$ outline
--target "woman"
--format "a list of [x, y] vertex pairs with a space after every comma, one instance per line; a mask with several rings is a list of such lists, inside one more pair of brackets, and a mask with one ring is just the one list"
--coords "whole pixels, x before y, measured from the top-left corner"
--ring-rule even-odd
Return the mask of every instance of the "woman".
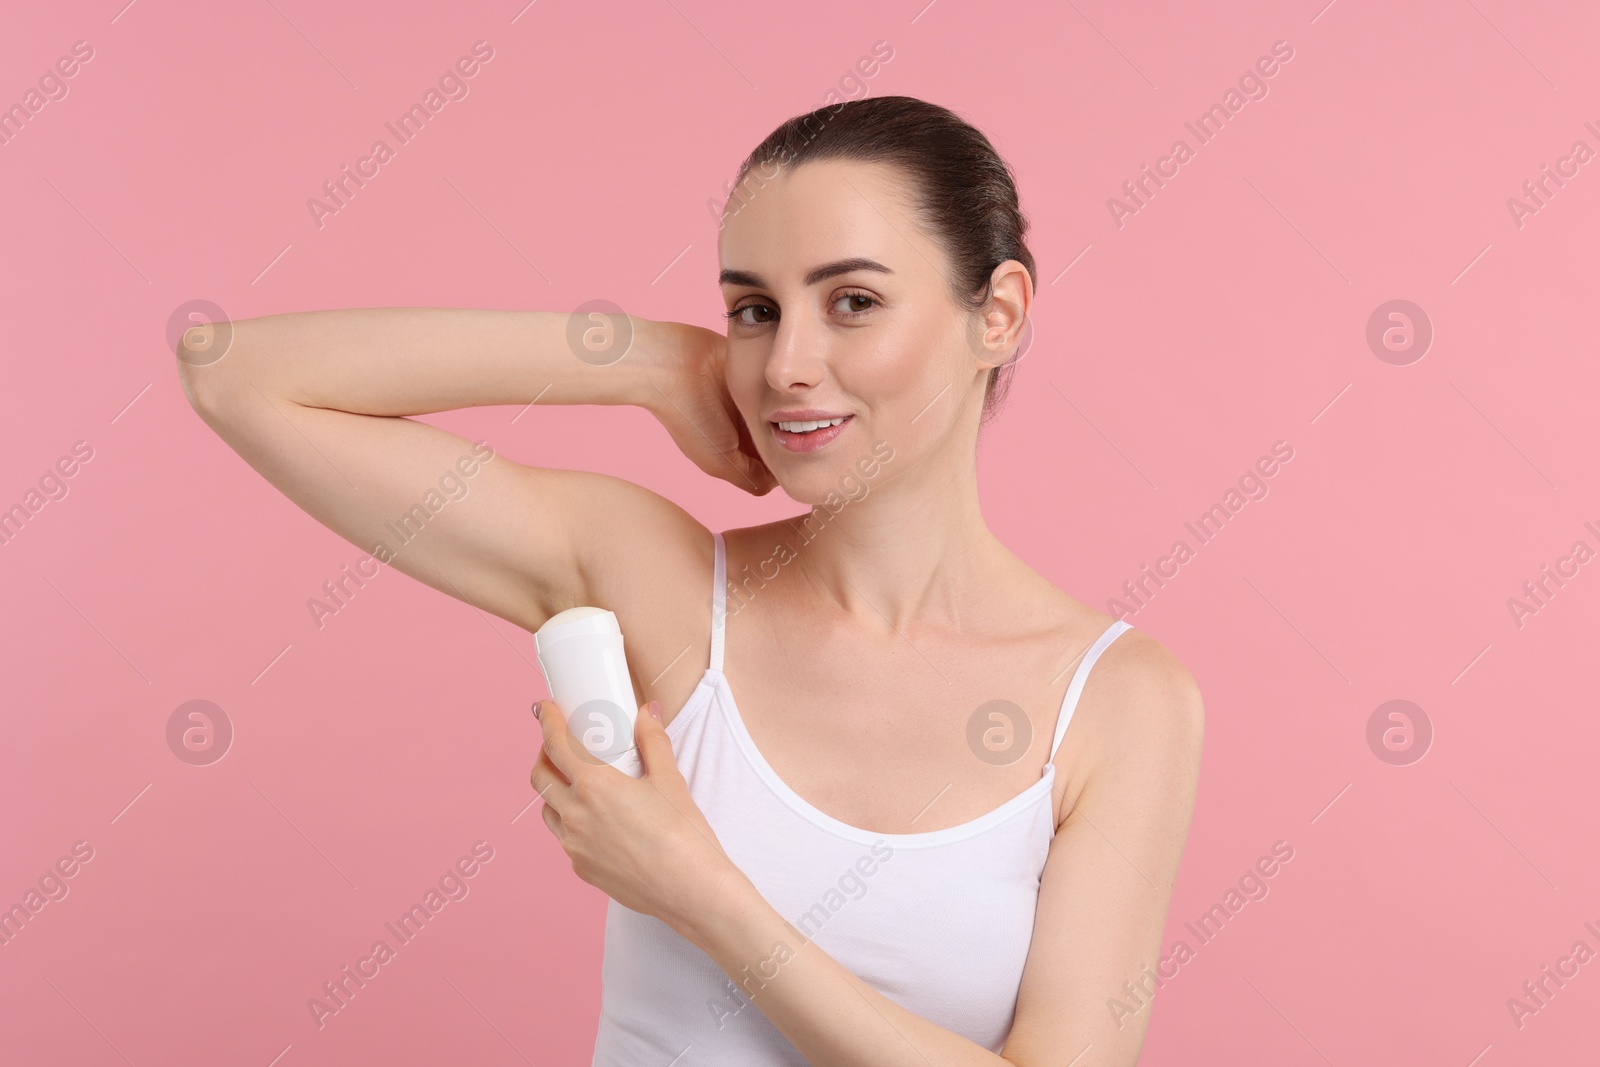
[[595, 604], [617, 613], [643, 709], [636, 731], [646, 775], [635, 780], [590, 758], [550, 701], [539, 707], [545, 739], [531, 781], [577, 875], [610, 894], [596, 1064], [1133, 1065], [1147, 1026], [1165, 913], [1188, 828], [1201, 748], [1203, 710], [1190, 674], [1154, 640], [1056, 590], [990, 534], [978, 507], [975, 448], [1014, 362], [1034, 294], [1033, 264], [1010, 172], [984, 136], [943, 107], [890, 96], [828, 107], [785, 123], [749, 156], [722, 220], [719, 248], [728, 333], [617, 316], [626, 336], [600, 355], [569, 345], [565, 314], [393, 308], [280, 315], [234, 323], [225, 359], [187, 338], [180, 369], [195, 409], [246, 460], [312, 516], [364, 549], [387, 539], [380, 528], [469, 450], [463, 439], [403, 416], [487, 404], [640, 404], [701, 468], [759, 496], [776, 485], [813, 511], [792, 519], [714, 534], [673, 503], [619, 478], [491, 460], [476, 469], [472, 494], [439, 511], [388, 563], [532, 631], [560, 609]]

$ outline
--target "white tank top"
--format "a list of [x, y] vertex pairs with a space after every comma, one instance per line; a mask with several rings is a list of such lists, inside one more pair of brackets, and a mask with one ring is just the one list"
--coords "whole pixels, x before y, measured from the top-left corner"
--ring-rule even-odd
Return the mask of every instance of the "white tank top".
[[[1011, 1028], [1020, 980], [1030, 945], [1040, 880], [1055, 829], [1051, 799], [1056, 766], [1047, 760], [1041, 778], [994, 810], [951, 828], [904, 834], [876, 833], [838, 821], [804, 801], [775, 774], [748, 735], [721, 667], [725, 640], [726, 570], [724, 538], [716, 532], [711, 663], [696, 689], [666, 729], [690, 792], [730, 857], [781, 916], [851, 972], [905, 1008], [998, 1054]], [[758, 982], [780, 972], [781, 962], [752, 961], [745, 982], [757, 995], [753, 1002], [706, 954], [660, 921], [609, 901], [606, 919], [601, 1004], [593, 1067], [806, 1066], [792, 1044], [761, 1014]], [[1092, 665], [1107, 646], [1130, 625], [1119, 619], [1086, 651], [1071, 680], [1058, 715], [1050, 754], [1053, 761]]]

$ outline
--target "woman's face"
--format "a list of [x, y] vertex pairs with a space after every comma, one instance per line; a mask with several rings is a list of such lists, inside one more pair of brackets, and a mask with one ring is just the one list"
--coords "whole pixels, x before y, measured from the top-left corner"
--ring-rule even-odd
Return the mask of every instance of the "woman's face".
[[[813, 505], [861, 480], [861, 463], [883, 458], [878, 441], [894, 449], [892, 470], [902, 474], [920, 457], [942, 451], [971, 463], [987, 372], [1000, 357], [982, 347], [982, 317], [958, 308], [949, 292], [944, 253], [908, 213], [902, 198], [910, 194], [898, 170], [885, 165], [831, 160], [785, 168], [759, 189], [752, 180], [728, 206], [719, 243], [729, 343], [726, 383], [764, 462], [792, 498]], [[805, 432], [805, 424], [843, 417], [843, 424]]]

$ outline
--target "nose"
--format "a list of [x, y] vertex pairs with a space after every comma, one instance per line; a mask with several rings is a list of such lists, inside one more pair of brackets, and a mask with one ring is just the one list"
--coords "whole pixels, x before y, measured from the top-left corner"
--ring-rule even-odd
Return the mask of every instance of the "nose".
[[766, 380], [773, 390], [784, 393], [817, 386], [825, 375], [827, 342], [820, 326], [806, 321], [804, 316], [793, 315], [780, 319], [766, 360]]

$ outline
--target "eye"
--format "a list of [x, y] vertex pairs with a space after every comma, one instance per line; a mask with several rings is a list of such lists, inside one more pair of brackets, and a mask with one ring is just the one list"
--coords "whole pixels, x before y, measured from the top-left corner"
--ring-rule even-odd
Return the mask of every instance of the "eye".
[[[778, 320], [778, 310], [757, 299], [737, 306], [724, 314], [725, 319], [742, 329], [753, 330]], [[847, 291], [834, 298], [835, 313], [848, 320], [854, 320], [866, 315], [874, 308], [881, 306], [880, 302], [869, 293], [858, 291]], [[745, 312], [755, 312], [754, 317], [746, 317]]]
[[745, 328], [755, 328], [765, 324], [773, 319], [764, 319], [753, 322], [743, 316], [746, 311], [759, 310], [776, 315], [776, 310], [768, 305], [758, 302], [752, 302], [740, 305], [725, 313], [725, 318], [736, 325]]
[[874, 297], [867, 293], [858, 291], [852, 291], [840, 295], [835, 301], [835, 307], [844, 302], [855, 301], [864, 302], [864, 306], [858, 307], [853, 306], [840, 312], [848, 318], [856, 318], [867, 313], [873, 307], [879, 306], [879, 302]]

